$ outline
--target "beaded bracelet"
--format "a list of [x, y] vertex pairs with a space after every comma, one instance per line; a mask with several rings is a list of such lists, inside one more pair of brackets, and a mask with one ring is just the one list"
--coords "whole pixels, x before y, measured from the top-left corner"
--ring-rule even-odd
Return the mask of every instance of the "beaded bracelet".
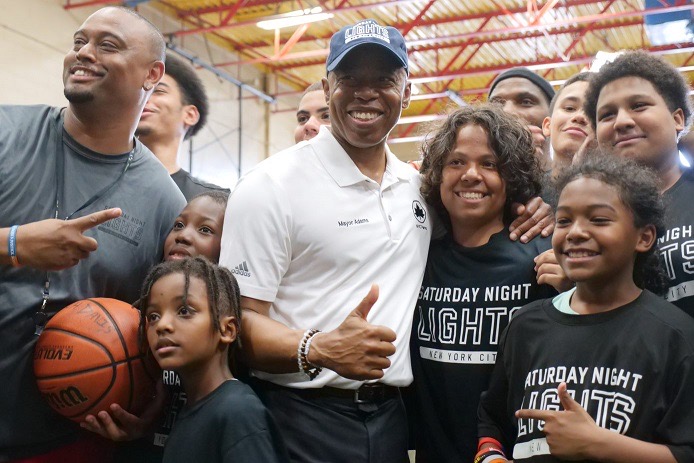
[[310, 345], [314, 336], [321, 331], [317, 329], [309, 329], [304, 334], [299, 344], [297, 352], [297, 360], [299, 368], [299, 372], [306, 374], [309, 378], [311, 380], [315, 379], [320, 373], [322, 371], [322, 367], [316, 366], [309, 363], [308, 356]]
[[8, 241], [8, 253], [13, 267], [19, 267], [20, 265], [17, 254], [16, 247], [16, 235], [19, 225], [13, 225], [10, 229]]

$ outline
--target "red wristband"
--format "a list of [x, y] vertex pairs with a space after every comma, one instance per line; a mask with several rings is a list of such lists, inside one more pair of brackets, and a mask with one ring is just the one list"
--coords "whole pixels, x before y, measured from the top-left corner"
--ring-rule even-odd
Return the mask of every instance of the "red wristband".
[[486, 437], [482, 438], [479, 438], [478, 443], [478, 452], [482, 446], [482, 445], [487, 444], [487, 443], [492, 445], [497, 448], [502, 449], [503, 447], [498, 440], [495, 439], [490, 437]]

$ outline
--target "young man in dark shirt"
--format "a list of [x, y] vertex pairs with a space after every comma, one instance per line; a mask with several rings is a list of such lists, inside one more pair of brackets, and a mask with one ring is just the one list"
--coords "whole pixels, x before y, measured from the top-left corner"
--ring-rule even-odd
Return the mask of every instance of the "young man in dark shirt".
[[190, 173], [180, 167], [177, 161], [179, 150], [184, 141], [192, 137], [202, 129], [207, 121], [209, 110], [208, 99], [202, 82], [192, 67], [187, 63], [169, 52], [166, 57], [166, 73], [155, 89], [144, 109], [137, 128], [136, 134], [142, 143], [149, 148], [168, 170], [172, 178], [188, 201], [203, 192], [213, 190], [228, 190], [193, 177]]
[[627, 52], [605, 66], [592, 78], [586, 94], [586, 114], [595, 130], [597, 142], [603, 151], [633, 160], [655, 171], [666, 206], [666, 227], [657, 244], [670, 284], [665, 298], [694, 317], [694, 248], [692, 241], [694, 222], [694, 208], [690, 207], [694, 195], [694, 171], [681, 166], [677, 142], [680, 136], [691, 123], [691, 111], [688, 93], [689, 87], [678, 71], [671, 65], [659, 58], [643, 52]]

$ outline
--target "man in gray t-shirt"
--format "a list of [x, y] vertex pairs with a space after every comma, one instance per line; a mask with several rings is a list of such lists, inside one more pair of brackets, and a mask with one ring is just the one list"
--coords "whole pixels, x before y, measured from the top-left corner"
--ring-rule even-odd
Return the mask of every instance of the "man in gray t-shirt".
[[[141, 283], [151, 265], [160, 261], [164, 239], [186, 201], [152, 153], [134, 138], [135, 128], [146, 99], [163, 74], [164, 41], [156, 28], [132, 10], [109, 6], [91, 15], [74, 35], [74, 46], [64, 59], [65, 94], [70, 104], [64, 109], [41, 106], [0, 106], [0, 353], [0, 376], [3, 380], [0, 401], [0, 461], [43, 455], [49, 460], [58, 461], [61, 449], [70, 443], [73, 457], [79, 459], [78, 427], [49, 408], [39, 394], [32, 372], [32, 352], [43, 320], [74, 301], [89, 297], [112, 297], [132, 303], [137, 297]], [[43, 309], [45, 287], [49, 286]]]

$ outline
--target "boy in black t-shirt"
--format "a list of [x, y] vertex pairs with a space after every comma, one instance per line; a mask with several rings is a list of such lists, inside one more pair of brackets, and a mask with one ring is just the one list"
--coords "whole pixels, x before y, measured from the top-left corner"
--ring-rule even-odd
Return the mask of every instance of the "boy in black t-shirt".
[[[115, 462], [134, 462], [161, 463], [165, 442], [178, 415], [186, 403], [186, 393], [183, 389], [179, 375], [173, 371], [163, 371], [163, 390], [158, 391], [156, 403], [152, 403], [141, 417], [134, 416], [115, 404], [111, 407], [112, 416], [104, 412], [96, 416], [87, 416], [84, 427], [114, 440], [130, 440], [145, 435], [143, 439], [119, 445], [116, 451]], [[175, 220], [171, 230], [165, 241], [163, 253], [165, 262], [191, 257], [202, 256], [216, 263], [219, 258], [221, 237], [228, 193], [221, 191], [207, 191], [192, 199]]]
[[153, 268], [143, 285], [141, 297], [137, 304], [141, 314], [141, 332], [145, 333], [149, 349], [163, 370], [176, 370], [188, 395], [186, 404], [178, 415], [164, 450], [164, 463], [203, 461], [207, 463], [224, 462], [277, 462], [286, 460], [270, 415], [250, 387], [236, 380], [231, 373], [231, 358], [239, 331], [240, 309], [240, 292], [235, 279], [229, 270], [211, 263], [206, 258], [196, 257], [165, 262]]
[[694, 344], [694, 320], [648, 290], [664, 291], [665, 278], [658, 264], [655, 243], [663, 228], [663, 208], [652, 173], [628, 161], [603, 156], [569, 168], [558, 180], [559, 197], [552, 245], [561, 266], [577, 287], [552, 299], [533, 302], [519, 311], [502, 335], [491, 384], [480, 402], [480, 450], [475, 461], [482, 463], [505, 461], [504, 449], [515, 462], [601, 461], [639, 463], [694, 462]]
[[657, 243], [660, 255], [669, 280], [666, 299], [679, 307], [690, 315], [694, 317], [694, 248], [692, 240], [694, 236], [694, 208], [690, 205], [694, 194], [694, 175], [691, 169], [684, 168], [680, 163], [677, 141], [691, 124], [691, 113], [688, 85], [678, 71], [671, 65], [660, 58], [641, 51], [625, 52], [612, 62], [604, 65], [599, 72], [592, 77], [586, 95], [585, 111], [595, 131], [598, 144], [603, 151], [634, 160], [639, 164], [653, 169], [659, 180], [659, 188], [666, 201], [666, 226]]
[[525, 202], [540, 191], [541, 170], [530, 133], [519, 120], [496, 105], [463, 108], [451, 114], [424, 149], [422, 169], [423, 195], [440, 215], [449, 231], [447, 236], [431, 243], [424, 279], [415, 314], [411, 339], [411, 354], [414, 378], [413, 420], [415, 428], [417, 462], [471, 462], [476, 450], [476, 412], [479, 396], [487, 387], [493, 366], [499, 336], [513, 314], [522, 305], [554, 293], [551, 287], [537, 284], [533, 259], [549, 247], [549, 240], [540, 238], [525, 244], [508, 240], [511, 204]]

